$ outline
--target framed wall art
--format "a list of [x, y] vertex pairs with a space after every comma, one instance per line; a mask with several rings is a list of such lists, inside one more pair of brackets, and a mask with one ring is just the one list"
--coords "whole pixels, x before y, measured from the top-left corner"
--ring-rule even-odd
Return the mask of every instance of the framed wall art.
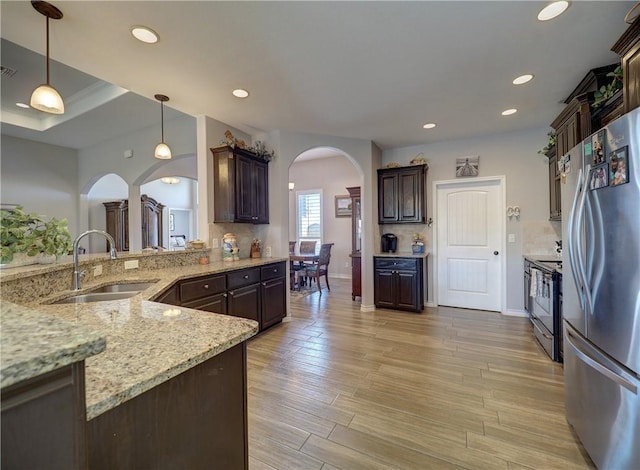
[[339, 195], [335, 197], [335, 217], [352, 217], [352, 198], [348, 195]]

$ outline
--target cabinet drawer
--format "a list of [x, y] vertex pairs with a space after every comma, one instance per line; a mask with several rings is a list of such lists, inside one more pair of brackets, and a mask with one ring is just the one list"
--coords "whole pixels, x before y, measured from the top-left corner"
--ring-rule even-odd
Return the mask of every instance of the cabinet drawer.
[[286, 272], [285, 263], [275, 263], [261, 267], [261, 279], [263, 281], [277, 278], [284, 277]]
[[228, 289], [232, 289], [240, 287], [254, 283], [258, 283], [260, 280], [260, 268], [251, 268], [227, 274], [227, 281]]
[[382, 258], [374, 257], [374, 265], [375, 269], [387, 269], [398, 270], [413, 271], [417, 271], [417, 259], [407, 258], [392, 258], [386, 257]]
[[180, 287], [181, 302], [186, 302], [226, 291], [225, 275], [217, 275], [215, 276], [209, 276], [181, 282]]

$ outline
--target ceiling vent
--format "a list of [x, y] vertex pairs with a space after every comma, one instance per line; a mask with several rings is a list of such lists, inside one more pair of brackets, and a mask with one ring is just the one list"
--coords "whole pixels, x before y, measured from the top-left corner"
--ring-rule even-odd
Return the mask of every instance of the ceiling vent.
[[17, 71], [8, 67], [1, 65], [0, 66], [0, 75], [6, 77], [10, 78], [14, 76], [15, 75]]

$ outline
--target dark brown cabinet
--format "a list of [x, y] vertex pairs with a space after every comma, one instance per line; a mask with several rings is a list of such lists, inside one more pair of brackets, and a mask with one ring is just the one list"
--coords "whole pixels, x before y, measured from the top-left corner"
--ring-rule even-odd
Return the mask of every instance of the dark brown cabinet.
[[362, 232], [361, 203], [361, 196], [360, 187], [348, 187], [347, 189], [352, 200], [352, 225], [351, 229], [352, 239], [352, 249], [350, 254], [352, 269], [352, 301], [357, 297], [361, 297], [361, 254]]
[[2, 439], [1, 465], [3, 469], [87, 469], [85, 432], [86, 424], [84, 370], [84, 360], [3, 389], [1, 401], [2, 405], [1, 425]]
[[426, 199], [425, 184], [427, 172], [427, 165], [414, 165], [416, 166], [382, 169], [378, 169], [378, 202], [379, 224], [394, 223], [424, 223], [426, 218]]
[[[146, 195], [141, 195], [141, 227], [142, 247], [152, 246], [153, 247], [162, 246], [163, 242], [163, 210], [165, 206], [154, 199]], [[129, 245], [128, 200], [121, 200], [103, 203], [106, 211], [106, 232], [113, 236], [116, 243], [116, 251], [129, 251]], [[108, 246], [105, 246], [105, 250], [108, 251]]]
[[376, 307], [421, 312], [424, 307], [424, 259], [417, 257], [374, 257], [374, 300]]
[[623, 92], [624, 112], [626, 113], [640, 106], [640, 16], [637, 16], [633, 22], [612, 48], [612, 50], [621, 56], [621, 63], [623, 70]]
[[561, 175], [558, 170], [556, 148], [554, 147], [548, 153], [549, 160], [548, 164], [549, 176], [549, 190], [550, 198], [549, 196], [550, 212], [550, 220], [561, 220]]
[[258, 322], [261, 331], [281, 321], [286, 315], [286, 266], [284, 262], [276, 262], [259, 267], [242, 269], [180, 281], [169, 289], [164, 292], [154, 301], [175, 305], [250, 319]]
[[[246, 374], [246, 341], [235, 346], [205, 361], [98, 416], [87, 423], [89, 450], [89, 466], [91, 470], [112, 469], [248, 469], [247, 389]], [[22, 465], [13, 468], [36, 468]], [[54, 468], [50, 464], [38, 468]]]
[[211, 149], [213, 156], [214, 223], [231, 222], [239, 222], [259, 224], [269, 224], [268, 163], [251, 152], [241, 149], [226, 146]]

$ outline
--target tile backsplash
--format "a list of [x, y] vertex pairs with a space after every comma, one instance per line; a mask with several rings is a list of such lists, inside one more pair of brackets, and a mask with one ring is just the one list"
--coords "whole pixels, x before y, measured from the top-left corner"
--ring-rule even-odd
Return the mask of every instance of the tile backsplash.
[[555, 246], [555, 242], [561, 239], [561, 222], [557, 221], [522, 221], [522, 253], [528, 255], [545, 255], [556, 256]]

